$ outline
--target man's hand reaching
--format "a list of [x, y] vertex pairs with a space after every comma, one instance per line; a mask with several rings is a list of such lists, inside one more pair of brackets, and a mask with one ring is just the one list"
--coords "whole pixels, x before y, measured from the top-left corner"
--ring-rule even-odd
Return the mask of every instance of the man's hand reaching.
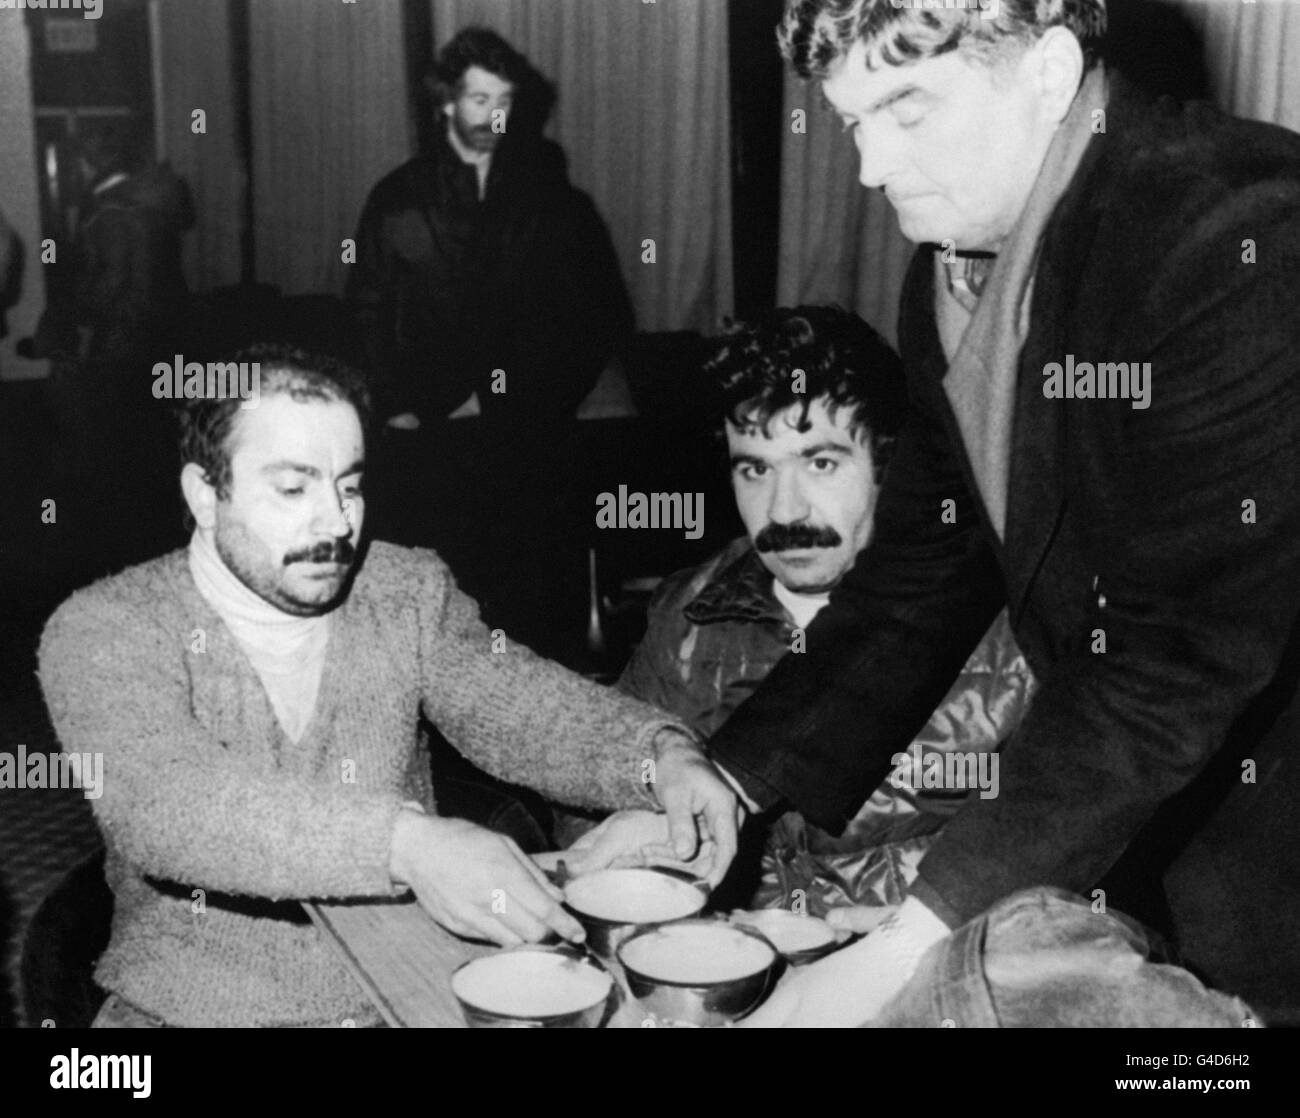
[[409, 885], [421, 905], [441, 924], [458, 935], [488, 940], [504, 946], [540, 941], [553, 932], [578, 943], [586, 937], [582, 928], [561, 906], [562, 895], [511, 839], [465, 820], [424, 815], [414, 810], [401, 811], [393, 833], [390, 872], [394, 880]]
[[606, 868], [664, 866], [681, 870], [706, 880], [714, 867], [717, 845], [710, 837], [702, 841], [694, 858], [687, 860], [679, 858], [670, 840], [667, 815], [647, 810], [623, 810], [612, 815], [572, 844], [564, 853], [565, 864], [572, 873], [580, 874]]
[[737, 852], [739, 827], [743, 819], [744, 810], [733, 791], [697, 743], [674, 731], [664, 730], [656, 738], [652, 788], [666, 815], [669, 843], [677, 858], [683, 861], [695, 860], [703, 851], [705, 842], [714, 843], [712, 866], [704, 879], [713, 887], [721, 881]]

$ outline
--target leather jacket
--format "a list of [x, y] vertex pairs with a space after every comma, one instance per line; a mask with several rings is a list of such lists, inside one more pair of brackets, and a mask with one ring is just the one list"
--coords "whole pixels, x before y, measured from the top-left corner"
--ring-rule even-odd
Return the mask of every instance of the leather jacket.
[[[570, 185], [563, 150], [548, 140], [510, 135], [493, 157], [481, 200], [475, 169], [462, 161], [441, 131], [433, 147], [385, 176], [370, 192], [355, 234], [357, 260], [349, 271], [346, 298], [364, 350], [363, 362], [372, 377], [377, 409], [384, 416], [412, 410], [427, 422], [443, 418], [476, 391], [485, 414], [499, 419], [511, 414], [535, 425], [542, 415], [569, 418], [595, 382], [603, 364], [633, 330], [632, 309], [609, 235], [589, 196]], [[507, 373], [508, 392], [493, 380], [497, 368]]]

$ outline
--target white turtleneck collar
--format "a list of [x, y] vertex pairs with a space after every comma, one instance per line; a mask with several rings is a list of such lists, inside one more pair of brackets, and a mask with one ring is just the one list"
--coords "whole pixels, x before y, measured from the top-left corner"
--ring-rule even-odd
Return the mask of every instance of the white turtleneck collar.
[[329, 635], [329, 615], [298, 617], [283, 612], [254, 593], [227, 566], [218, 553], [211, 532], [195, 528], [189, 547], [189, 565], [197, 590], [227, 626], [262, 681], [280, 723], [291, 740], [298, 741], [315, 708]]
[[807, 628], [823, 607], [828, 603], [829, 593], [814, 595], [797, 593], [788, 589], [773, 575], [773, 592], [779, 603], [784, 606], [798, 627]]

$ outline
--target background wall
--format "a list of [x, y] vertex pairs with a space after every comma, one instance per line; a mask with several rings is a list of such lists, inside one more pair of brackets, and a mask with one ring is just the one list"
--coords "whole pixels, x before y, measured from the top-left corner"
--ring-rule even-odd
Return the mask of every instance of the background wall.
[[357, 4], [323, 3], [318, 0], [252, 0], [250, 7], [249, 75], [251, 83], [255, 273], [258, 280], [278, 285], [287, 295], [342, 291], [344, 280], [341, 241], [353, 235], [367, 191], [384, 175], [412, 155], [402, 35], [402, 12], [399, 0], [366, 0]]
[[[154, 0], [155, 58], [159, 152], [190, 185], [196, 212], [196, 228], [185, 241], [186, 275], [191, 288], [196, 291], [239, 282], [241, 271], [240, 240], [245, 170], [237, 143], [238, 121], [232, 67], [229, 0]], [[198, 134], [192, 129], [192, 113], [198, 108], [206, 113], [206, 133]]]
[[[190, 245], [191, 281], [197, 289], [236, 282], [240, 277], [239, 242], [245, 184], [237, 136], [242, 82], [247, 81], [251, 153], [253, 278], [294, 294], [343, 290], [339, 242], [353, 233], [368, 188], [415, 151], [406, 62], [403, 0], [367, 0], [356, 5], [303, 0], [155, 0], [161, 32], [162, 140], [168, 156], [195, 189], [199, 228]], [[559, 89], [549, 133], [566, 149], [574, 182], [591, 195], [610, 228], [642, 329], [713, 329], [733, 307], [726, 0], [429, 0], [435, 49], [469, 22], [493, 26], [514, 43]], [[247, 4], [247, 58], [231, 38]], [[193, 135], [190, 114], [196, 106], [207, 109], [207, 136]], [[642, 242], [655, 240], [655, 264], [642, 263]]]
[[[784, 152], [782, 166], [778, 285], [778, 303], [789, 306], [807, 303], [836, 303], [859, 314], [895, 346], [899, 297], [905, 272], [915, 248], [899, 231], [893, 208], [884, 196], [859, 185], [857, 149], [825, 102], [818, 83], [805, 84], [787, 70]], [[792, 129], [796, 113], [802, 113], [800, 133]]]
[[[550, 133], [566, 148], [575, 182], [592, 195], [610, 227], [643, 329], [712, 329], [733, 307], [727, 0], [426, 0], [369, 0], [354, 4], [300, 0], [153, 0], [160, 151], [193, 187], [199, 224], [187, 240], [187, 272], [196, 291], [240, 281], [242, 221], [252, 216], [250, 278], [279, 285], [288, 294], [341, 291], [343, 275], [338, 243], [351, 233], [368, 187], [415, 150], [403, 29], [414, 9], [431, 18], [435, 47], [469, 21], [495, 26], [529, 56], [559, 89]], [[821, 100], [819, 89], [785, 76], [782, 144], [778, 302], [838, 302], [859, 312], [893, 341], [898, 293], [911, 251], [885, 199], [858, 186], [854, 148]], [[1125, 0], [1129, 20], [1138, 9], [1177, 17], [1204, 41], [1205, 70], [1219, 102], [1234, 112], [1300, 129], [1300, 69], [1283, 61], [1300, 57], [1300, 4], [1292, 0]], [[22, 302], [10, 312], [10, 337], [0, 341], [0, 378], [43, 375], [44, 365], [14, 359], [14, 340], [32, 331], [44, 300], [36, 246], [39, 242], [26, 25], [21, 11], [0, 12], [0, 165], [1, 205], [29, 248]], [[240, 138], [242, 111], [249, 115], [252, 198]], [[655, 239], [657, 263], [642, 264], [642, 241]], [[206, 112], [206, 134], [196, 135], [191, 126], [195, 107]], [[805, 132], [790, 131], [793, 110], [805, 112]], [[231, 34], [245, 26], [246, 43]]]
[[1300, 5], [1292, 0], [1177, 0], [1177, 6], [1204, 36], [1206, 60], [1218, 102], [1235, 114], [1300, 129]]
[[14, 351], [16, 341], [33, 333], [43, 307], [45, 296], [40, 253], [40, 225], [28, 34], [23, 12], [16, 10], [0, 11], [0, 141], [0, 207], [23, 244], [24, 262], [20, 301], [7, 312], [8, 336], [0, 340], [0, 379], [21, 379], [46, 376], [47, 363], [18, 359]]

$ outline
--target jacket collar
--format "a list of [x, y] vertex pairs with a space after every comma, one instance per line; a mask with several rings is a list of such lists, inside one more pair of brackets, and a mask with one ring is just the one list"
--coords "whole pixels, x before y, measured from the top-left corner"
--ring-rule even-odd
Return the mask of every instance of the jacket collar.
[[790, 619], [772, 592], [772, 577], [749, 540], [745, 539], [734, 542], [721, 559], [715, 571], [697, 595], [684, 609], [685, 616], [694, 624], [707, 624], [728, 621], [760, 622], [771, 621], [789, 625]]
[[1036, 574], [1060, 524], [1065, 506], [1064, 454], [1066, 409], [1042, 396], [1042, 370], [1047, 362], [1061, 359], [1067, 348], [1067, 335], [1079, 330], [1077, 300], [1083, 269], [1104, 216], [1108, 169], [1129, 150], [1126, 133], [1148, 110], [1149, 98], [1114, 72], [1108, 73], [1109, 97], [1105, 112], [1107, 132], [1094, 136], [1049, 221], [1041, 241], [1029, 331], [1020, 355], [1009, 486], [1016, 499], [1008, 510], [1005, 539], [1007, 554], [1017, 556], [1015, 569], [1008, 571], [1007, 587], [1013, 625], [1020, 619]]

